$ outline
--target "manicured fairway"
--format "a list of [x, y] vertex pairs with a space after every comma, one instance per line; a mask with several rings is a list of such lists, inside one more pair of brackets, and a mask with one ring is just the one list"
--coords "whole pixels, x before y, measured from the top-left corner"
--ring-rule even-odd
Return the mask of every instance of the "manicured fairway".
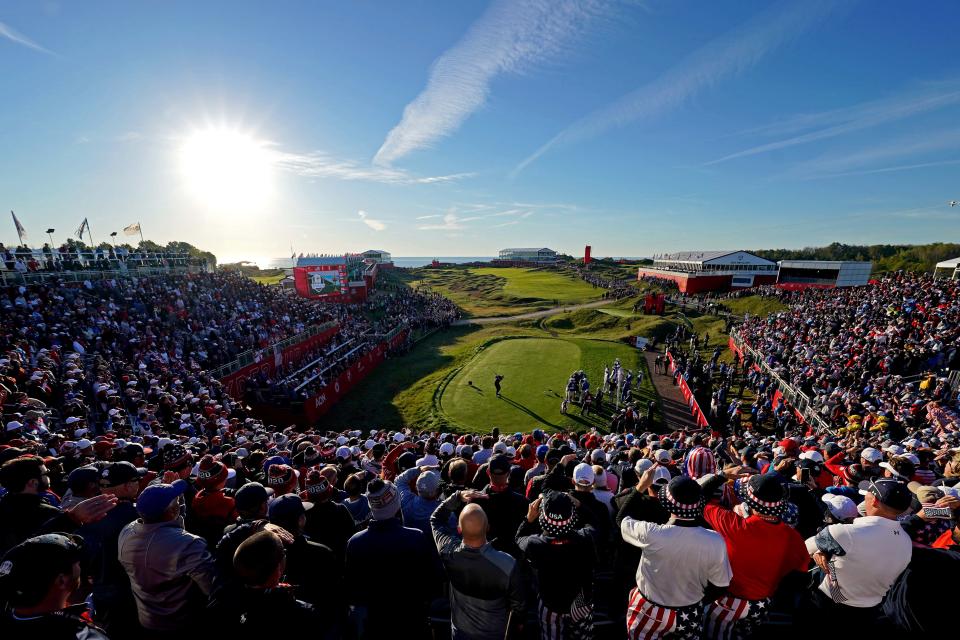
[[[575, 369], [582, 369], [588, 374], [593, 391], [600, 384], [604, 365], [612, 365], [617, 357], [628, 370], [636, 371], [641, 361], [634, 347], [617, 342], [581, 339], [532, 338], [516, 338], [497, 341], [483, 348], [448, 381], [440, 397], [440, 410], [453, 423], [465, 429], [488, 430], [495, 425], [505, 431], [528, 431], [534, 428], [563, 428], [606, 427], [614, 406], [607, 401], [600, 415], [581, 416], [579, 408], [570, 406], [566, 417], [559, 412], [568, 377]], [[493, 380], [498, 373], [504, 376], [501, 399], [496, 397]]]
[[407, 274], [408, 283], [412, 286], [423, 286], [447, 296], [470, 315], [479, 317], [512, 315], [549, 308], [560, 305], [584, 303], [599, 299], [603, 294], [603, 289], [596, 288], [571, 274], [556, 271], [519, 268], [461, 268], [443, 269], [416, 269]]

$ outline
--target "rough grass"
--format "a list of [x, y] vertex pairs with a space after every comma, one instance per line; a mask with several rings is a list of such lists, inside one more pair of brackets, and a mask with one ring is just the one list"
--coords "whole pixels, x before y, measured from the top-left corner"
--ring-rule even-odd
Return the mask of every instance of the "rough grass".
[[731, 309], [731, 312], [736, 315], [743, 316], [743, 314], [748, 313], [752, 316], [760, 316], [764, 317], [771, 313], [775, 313], [787, 309], [786, 305], [782, 304], [777, 298], [771, 297], [763, 297], [756, 295], [746, 296], [746, 297], [727, 300], [722, 301], [724, 305]]
[[427, 287], [448, 297], [471, 316], [482, 317], [512, 315], [545, 309], [564, 304], [579, 304], [602, 298], [603, 290], [597, 289], [572, 275], [556, 271], [518, 268], [477, 268], [457, 267], [445, 269], [412, 269], [405, 277], [409, 285]]

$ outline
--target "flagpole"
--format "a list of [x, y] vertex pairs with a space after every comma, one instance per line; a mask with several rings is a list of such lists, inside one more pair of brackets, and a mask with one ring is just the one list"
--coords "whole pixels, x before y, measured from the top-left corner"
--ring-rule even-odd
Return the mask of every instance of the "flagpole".
[[144, 242], [144, 239], [142, 231], [142, 226], [140, 222], [138, 220], [137, 226], [138, 224], [138, 229], [140, 233], [141, 239], [141, 246]]
[[92, 252], [95, 248], [92, 236], [92, 231], [87, 218], [84, 219], [87, 223], [87, 229], [90, 242], [90, 245]]

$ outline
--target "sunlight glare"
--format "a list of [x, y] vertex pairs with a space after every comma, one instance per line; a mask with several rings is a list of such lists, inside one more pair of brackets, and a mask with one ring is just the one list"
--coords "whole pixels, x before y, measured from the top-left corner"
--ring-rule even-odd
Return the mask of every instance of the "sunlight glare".
[[187, 191], [200, 203], [213, 210], [239, 213], [258, 209], [266, 204], [272, 192], [272, 174], [271, 157], [266, 144], [250, 135], [233, 129], [219, 127], [195, 131], [186, 138], [180, 150], [180, 167]]

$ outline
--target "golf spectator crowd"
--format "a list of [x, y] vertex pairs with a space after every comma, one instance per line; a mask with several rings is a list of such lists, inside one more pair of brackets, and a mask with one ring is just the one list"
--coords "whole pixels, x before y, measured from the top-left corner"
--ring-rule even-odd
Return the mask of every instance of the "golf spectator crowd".
[[[260, 638], [305, 633], [318, 638], [673, 638], [945, 636], [953, 628], [951, 579], [960, 567], [960, 423], [941, 371], [955, 362], [958, 332], [956, 285], [898, 273], [869, 288], [792, 295], [790, 311], [746, 322], [741, 333], [783, 377], [821, 399], [834, 430], [819, 431], [795, 418], [774, 429], [722, 420], [702, 430], [663, 433], [646, 420], [610, 433], [557, 431], [452, 433], [371, 424], [338, 431], [266, 423], [224, 391], [211, 369], [321, 323], [337, 319], [348, 341], [407, 322], [425, 329], [454, 320], [456, 308], [434, 295], [402, 294], [377, 299], [365, 308], [344, 308], [295, 298], [232, 274], [197, 274], [71, 285], [52, 283], [8, 288], [0, 298], [0, 393], [3, 405], [0, 468], [0, 638]], [[692, 336], [679, 331], [672, 339], [682, 374], [709, 371], [710, 386], [727, 377], [717, 359], [704, 361]], [[741, 378], [752, 362], [738, 363]]]
[[23, 274], [44, 272], [51, 273], [60, 272], [118, 270], [141, 267], [157, 267], [162, 268], [191, 266], [202, 267], [206, 265], [206, 260], [185, 253], [152, 250], [140, 248], [131, 250], [124, 246], [103, 246], [91, 248], [76, 243], [53, 247], [46, 243], [39, 249], [29, 247], [25, 245], [9, 248], [0, 243], [0, 269]]

